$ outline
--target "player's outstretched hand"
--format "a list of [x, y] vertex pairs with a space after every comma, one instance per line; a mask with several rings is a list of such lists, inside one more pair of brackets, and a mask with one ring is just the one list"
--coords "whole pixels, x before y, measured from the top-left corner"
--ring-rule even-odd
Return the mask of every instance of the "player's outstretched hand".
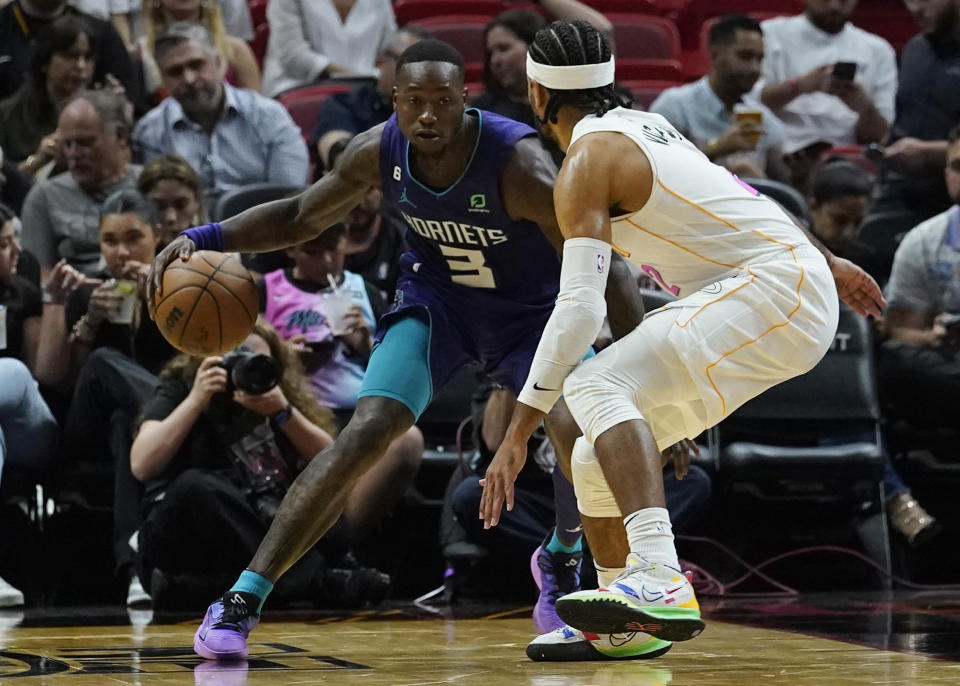
[[508, 434], [488, 467], [484, 478], [479, 480], [483, 490], [480, 503], [479, 518], [484, 521], [484, 528], [487, 529], [498, 524], [502, 507], [505, 502], [508, 511], [512, 510], [514, 503], [514, 483], [526, 460], [527, 444], [526, 439], [511, 438]]
[[165, 268], [178, 257], [185, 262], [196, 249], [196, 245], [191, 239], [181, 235], [177, 237], [161, 250], [152, 263], [146, 285], [146, 297], [152, 319], [154, 295], [162, 292], [162, 279]]
[[834, 256], [830, 262], [831, 271], [835, 280], [840, 299], [861, 316], [866, 316], [870, 315], [879, 318], [886, 305], [882, 292], [875, 280], [861, 268], [848, 260]]

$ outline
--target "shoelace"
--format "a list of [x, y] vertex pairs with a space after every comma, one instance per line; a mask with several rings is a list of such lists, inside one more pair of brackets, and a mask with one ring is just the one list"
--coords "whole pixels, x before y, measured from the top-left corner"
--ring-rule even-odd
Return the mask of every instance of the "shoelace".
[[563, 558], [576, 559], [574, 555], [553, 554], [549, 556], [554, 563], [547, 560], [545, 556], [541, 556], [537, 561], [538, 566], [544, 575], [553, 577], [556, 582], [555, 587], [548, 592], [548, 597], [554, 599], [578, 589], [580, 584], [579, 564], [568, 566], [564, 564], [554, 564]]
[[228, 628], [238, 632], [244, 631], [241, 625], [244, 620], [248, 619], [251, 615], [245, 601], [236, 595], [227, 602], [223, 603], [224, 610], [220, 620], [214, 626], [214, 628]]

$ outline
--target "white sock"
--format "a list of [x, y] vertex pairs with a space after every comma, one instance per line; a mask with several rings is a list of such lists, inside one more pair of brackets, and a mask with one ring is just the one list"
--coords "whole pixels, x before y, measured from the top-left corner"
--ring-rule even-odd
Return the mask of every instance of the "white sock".
[[639, 510], [624, 517], [624, 523], [631, 552], [646, 559], [668, 565], [676, 569], [680, 568], [675, 546], [669, 514], [665, 508], [653, 507]]
[[594, 561], [594, 565], [597, 573], [599, 589], [608, 589], [618, 575], [626, 569], [624, 567], [608, 568], [601, 566]]

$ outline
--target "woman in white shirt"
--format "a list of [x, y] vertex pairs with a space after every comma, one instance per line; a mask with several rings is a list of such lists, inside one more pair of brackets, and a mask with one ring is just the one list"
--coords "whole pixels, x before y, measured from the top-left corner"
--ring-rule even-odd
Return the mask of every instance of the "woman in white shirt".
[[271, 29], [264, 66], [263, 93], [272, 97], [288, 90], [312, 84], [321, 78], [376, 77], [375, 59], [397, 27], [390, 0], [271, 0], [267, 9], [267, 16]]

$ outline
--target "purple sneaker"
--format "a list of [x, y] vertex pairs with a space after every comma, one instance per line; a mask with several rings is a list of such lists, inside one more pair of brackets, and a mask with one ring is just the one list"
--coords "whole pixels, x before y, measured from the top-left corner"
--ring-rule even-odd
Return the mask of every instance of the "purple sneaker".
[[259, 606], [260, 600], [256, 595], [245, 592], [230, 591], [208, 608], [204, 620], [194, 635], [194, 650], [201, 657], [213, 660], [238, 660], [246, 658], [248, 653], [246, 639], [250, 632], [259, 623], [259, 615], [254, 613], [252, 609]]
[[580, 571], [582, 559], [582, 551], [571, 553], [553, 553], [546, 550], [546, 546], [554, 533], [551, 529], [544, 542], [532, 554], [530, 562], [531, 573], [540, 591], [540, 595], [533, 611], [533, 621], [538, 634], [547, 634], [567, 625], [558, 615], [555, 608], [556, 600], [561, 596], [580, 590]]

